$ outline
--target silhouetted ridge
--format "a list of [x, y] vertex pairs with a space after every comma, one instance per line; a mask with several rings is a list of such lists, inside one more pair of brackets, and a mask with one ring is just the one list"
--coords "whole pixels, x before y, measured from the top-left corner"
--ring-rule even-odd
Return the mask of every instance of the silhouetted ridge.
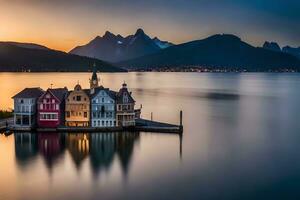
[[280, 46], [275, 42], [270, 42], [266, 41], [263, 45], [263, 48], [266, 49], [280, 52], [281, 50]]
[[54, 72], [58, 71], [75, 72], [79, 71], [82, 72], [90, 71], [92, 66], [94, 62], [97, 66], [97, 70], [104, 72], [121, 72], [126, 70], [114, 66], [106, 62], [96, 59], [74, 55], [71, 55], [67, 53], [48, 49], [49, 50], [40, 49], [24, 48], [13, 45], [0, 43], [0, 71], [23, 71], [46, 72]]
[[173, 67], [199, 66], [211, 68], [234, 69], [253, 71], [264, 71], [282, 69], [286, 69], [286, 68], [299, 70], [300, 64], [300, 60], [293, 56], [283, 53], [254, 47], [242, 41], [239, 37], [228, 34], [217, 34], [219, 35], [214, 35], [202, 40], [198, 40], [178, 45], [175, 45], [155, 53], [138, 58], [118, 63], [121, 66], [127, 67], [129, 69], [143, 68], [144, 69], [150, 68]]
[[108, 31], [102, 37], [98, 37], [87, 44], [82, 46], [79, 46], [70, 51], [71, 54], [81, 55], [82, 56], [93, 57], [110, 62], [117, 62], [122, 60], [126, 60], [154, 53], [171, 45], [166, 42], [161, 44], [160, 41], [151, 39], [144, 31], [143, 29], [138, 29], [135, 34], [124, 37], [120, 35], [121, 34], [116, 35]]

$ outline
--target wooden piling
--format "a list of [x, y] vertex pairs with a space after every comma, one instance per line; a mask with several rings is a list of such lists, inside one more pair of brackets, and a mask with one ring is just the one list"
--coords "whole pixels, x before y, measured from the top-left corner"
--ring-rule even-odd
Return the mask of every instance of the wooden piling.
[[183, 132], [183, 112], [181, 109], [180, 114], [180, 123], [179, 128], [182, 135]]

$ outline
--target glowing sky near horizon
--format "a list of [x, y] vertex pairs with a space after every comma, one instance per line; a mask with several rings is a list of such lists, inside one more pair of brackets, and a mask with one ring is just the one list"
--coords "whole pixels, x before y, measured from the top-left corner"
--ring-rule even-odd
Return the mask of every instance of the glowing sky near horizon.
[[261, 45], [266, 40], [275, 41], [282, 45], [300, 46], [300, 0], [254, 0], [250, 1], [238, 0], [155, 0], [148, 1], [134, 0], [32, 0], [0, 0], [0, 41], [14, 41], [38, 43], [56, 49], [67, 51], [78, 45], [83, 45], [98, 35], [103, 35], [106, 30], [123, 35], [133, 34], [137, 28], [143, 28], [147, 34], [176, 43], [205, 38], [210, 35], [218, 33], [230, 33], [238, 35], [244, 40], [256, 46]]

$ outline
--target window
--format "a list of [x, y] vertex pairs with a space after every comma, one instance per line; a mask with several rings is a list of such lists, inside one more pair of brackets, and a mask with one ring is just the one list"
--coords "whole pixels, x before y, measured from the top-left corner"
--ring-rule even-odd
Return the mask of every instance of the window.
[[112, 118], [112, 112], [107, 112], [107, 116], [106, 114], [107, 118]]
[[22, 100], [21, 98], [20, 103], [23, 104], [24, 102], [23, 98]]
[[56, 100], [52, 99], [52, 103], [55, 103], [55, 101]]
[[112, 126], [112, 121], [110, 121], [110, 126]]
[[56, 104], [56, 110], [59, 110], [59, 104]]
[[104, 103], [104, 98], [102, 98], [102, 103]]
[[124, 93], [123, 99], [124, 103], [127, 103], [128, 102], [128, 98], [127, 93]]
[[40, 104], [40, 110], [44, 109], [43, 108], [43, 104]]
[[43, 120], [47, 119], [48, 120], [57, 120], [58, 118], [58, 114], [56, 113], [52, 114], [40, 114], [40, 119]]
[[84, 118], [87, 118], [87, 112], [84, 112]]
[[104, 126], [104, 121], [102, 121], [102, 126]]
[[121, 110], [121, 105], [118, 105], [118, 110]]
[[18, 125], [21, 125], [21, 115], [16, 115], [16, 119], [15, 123]]
[[79, 101], [81, 101], [81, 96], [76, 96], [76, 100]]
[[70, 116], [70, 112], [68, 111], [66, 113], [68, 119]]

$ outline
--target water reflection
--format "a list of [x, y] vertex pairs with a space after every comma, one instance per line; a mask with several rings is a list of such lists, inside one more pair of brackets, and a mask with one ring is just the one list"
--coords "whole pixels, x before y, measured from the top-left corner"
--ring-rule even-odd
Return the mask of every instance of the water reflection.
[[131, 160], [134, 149], [134, 144], [139, 141], [140, 136], [140, 132], [126, 132], [122, 133], [15, 133], [15, 148], [17, 163], [20, 167], [25, 167], [29, 161], [40, 154], [43, 158], [50, 173], [53, 168], [58, 162], [59, 158], [63, 156], [67, 151], [71, 156], [72, 160], [78, 171], [81, 165], [85, 159], [90, 158], [90, 166], [95, 176], [103, 169], [108, 170], [112, 164], [113, 160], [117, 157], [119, 159], [123, 173], [126, 176], [129, 170]]
[[15, 152], [16, 160], [21, 168], [26, 167], [30, 160], [34, 159], [38, 154], [38, 143], [37, 138], [35, 134], [27, 133], [22, 133], [20, 134], [15, 134]]
[[58, 159], [63, 155], [65, 148], [65, 137], [62, 135], [58, 133], [43, 133], [41, 134], [37, 134], [38, 140], [38, 145], [40, 154], [42, 155], [45, 161], [46, 165], [50, 172], [55, 164], [58, 163]]

